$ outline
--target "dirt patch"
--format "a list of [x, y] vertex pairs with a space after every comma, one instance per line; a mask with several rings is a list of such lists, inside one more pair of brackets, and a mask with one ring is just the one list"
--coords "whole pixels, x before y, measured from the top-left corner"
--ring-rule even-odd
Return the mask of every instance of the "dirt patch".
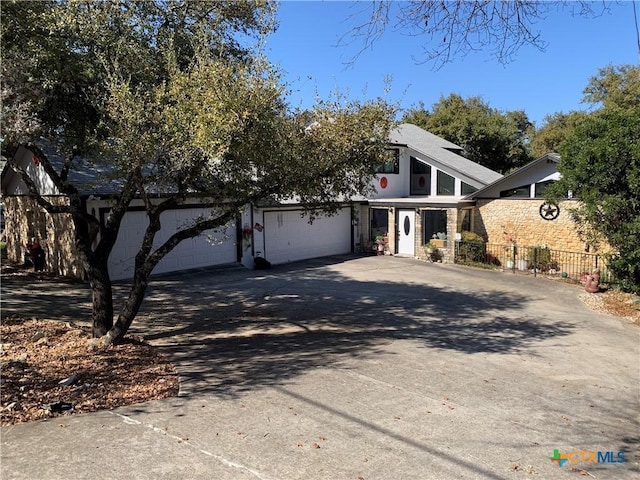
[[170, 397], [177, 395], [179, 386], [177, 373], [166, 357], [161, 354], [150, 345], [138, 339], [131, 338], [124, 344], [105, 347], [97, 340], [91, 339], [88, 328], [51, 320], [30, 320], [18, 318], [4, 318], [0, 327], [1, 348], [0, 357], [2, 373], [0, 395], [0, 419], [3, 426], [40, 419], [107, 409]]

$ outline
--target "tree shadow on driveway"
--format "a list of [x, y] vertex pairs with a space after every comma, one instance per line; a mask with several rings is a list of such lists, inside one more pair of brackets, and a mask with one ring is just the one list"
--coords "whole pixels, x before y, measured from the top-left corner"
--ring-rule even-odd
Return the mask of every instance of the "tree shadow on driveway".
[[147, 339], [161, 346], [172, 358], [181, 375], [184, 393], [194, 391], [233, 396], [247, 390], [284, 383], [310, 369], [344, 364], [348, 359], [373, 357], [384, 350], [384, 346], [398, 340], [412, 341], [425, 348], [445, 349], [470, 354], [486, 353], [509, 354], [521, 352], [544, 340], [569, 334], [575, 325], [549, 319], [543, 314], [534, 316], [523, 307], [530, 301], [526, 295], [495, 291], [464, 292], [431, 285], [354, 280], [329, 269], [293, 265], [272, 270], [267, 273], [244, 271], [207, 273], [198, 277], [167, 279], [158, 283], [148, 297], [145, 312], [137, 326], [139, 332]]

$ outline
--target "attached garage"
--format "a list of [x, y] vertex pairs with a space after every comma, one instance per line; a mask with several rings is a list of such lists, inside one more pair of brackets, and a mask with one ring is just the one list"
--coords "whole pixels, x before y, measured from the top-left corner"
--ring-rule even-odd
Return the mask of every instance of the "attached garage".
[[317, 218], [310, 224], [307, 217], [302, 217], [302, 210], [278, 210], [264, 212], [264, 257], [273, 264], [278, 264], [331, 255], [350, 253], [352, 241], [351, 232], [351, 208], [342, 208], [335, 216], [322, 216]]
[[[232, 222], [224, 231], [216, 232], [211, 231], [206, 235], [185, 240], [178, 244], [170, 253], [166, 255], [154, 269], [154, 274], [232, 263], [238, 261], [236, 223]], [[112, 280], [132, 278], [134, 266], [135, 256], [140, 247], [145, 230], [148, 224], [148, 219], [144, 211], [129, 211], [123, 219], [116, 243], [109, 259], [109, 272]], [[207, 213], [203, 208], [185, 208], [168, 211], [162, 214], [161, 220], [163, 225], [162, 230], [157, 233], [154, 245], [159, 246], [171, 236], [179, 228], [192, 222], [194, 218]]]

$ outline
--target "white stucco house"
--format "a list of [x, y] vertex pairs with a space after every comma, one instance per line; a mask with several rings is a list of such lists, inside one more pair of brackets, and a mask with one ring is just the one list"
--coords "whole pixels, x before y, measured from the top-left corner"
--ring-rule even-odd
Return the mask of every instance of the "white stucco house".
[[[333, 216], [318, 217], [311, 224], [297, 203], [247, 205], [243, 214], [220, 231], [184, 241], [162, 260], [154, 270], [154, 274], [240, 262], [250, 268], [255, 257], [263, 257], [274, 265], [317, 257], [355, 252], [367, 252], [378, 235], [385, 237], [387, 254], [421, 256], [423, 244], [437, 233], [453, 238], [462, 229], [470, 229], [472, 202], [466, 196], [485, 187], [503, 176], [460, 156], [462, 148], [411, 124], [401, 124], [391, 132], [389, 144], [389, 161], [380, 167], [374, 181], [377, 193], [368, 198], [351, 199]], [[65, 215], [49, 215], [29, 197], [27, 187], [13, 170], [5, 166], [2, 176], [2, 193], [6, 211], [6, 234], [10, 259], [20, 261], [24, 254], [26, 240], [39, 236], [47, 254], [47, 269], [61, 275], [81, 277], [82, 272], [73, 255], [73, 231]], [[141, 201], [134, 201], [125, 216], [109, 262], [109, 271], [113, 280], [130, 278], [133, 273], [133, 264], [147, 221]], [[77, 171], [71, 171], [69, 179], [80, 191], [88, 213], [103, 221], [109, 213], [109, 196], [118, 188], [106, 181], [96, 165]], [[42, 193], [53, 202], [65, 202], [65, 196], [60, 194], [32, 152], [22, 147], [14, 158], [27, 171]], [[189, 203], [163, 214], [163, 229], [158, 234], [158, 243], [189, 221], [205, 212], [204, 204], [195, 197]], [[46, 151], [48, 157], [56, 169], [61, 168], [63, 160], [52, 151]]]
[[[360, 240], [365, 244], [382, 235], [387, 238], [387, 253], [423, 257], [423, 246], [435, 236], [452, 240], [463, 230], [471, 230], [471, 219], [474, 202], [466, 196], [502, 178], [502, 175], [463, 157], [461, 147], [428, 132], [412, 124], [401, 124], [390, 133], [390, 147], [393, 160], [381, 167], [376, 177], [377, 194], [361, 202], [360, 209]], [[448, 244], [453, 249], [453, 241]]]

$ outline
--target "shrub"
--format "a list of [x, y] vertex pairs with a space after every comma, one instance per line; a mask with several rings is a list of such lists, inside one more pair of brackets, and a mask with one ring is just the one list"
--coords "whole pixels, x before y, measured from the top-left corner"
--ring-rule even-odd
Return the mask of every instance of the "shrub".
[[480, 243], [484, 242], [484, 241], [483, 237], [476, 233], [469, 231], [462, 231], [461, 236], [461, 241], [466, 242], [473, 242]]
[[483, 263], [485, 260], [486, 250], [484, 241], [482, 237], [474, 232], [464, 231], [461, 234], [461, 241], [458, 245], [456, 262], [461, 263]]
[[559, 270], [559, 265], [557, 261], [553, 260], [551, 250], [544, 246], [539, 246], [537, 247], [530, 248], [528, 252], [529, 268], [534, 268], [542, 272], [546, 272], [553, 269], [555, 270]]

